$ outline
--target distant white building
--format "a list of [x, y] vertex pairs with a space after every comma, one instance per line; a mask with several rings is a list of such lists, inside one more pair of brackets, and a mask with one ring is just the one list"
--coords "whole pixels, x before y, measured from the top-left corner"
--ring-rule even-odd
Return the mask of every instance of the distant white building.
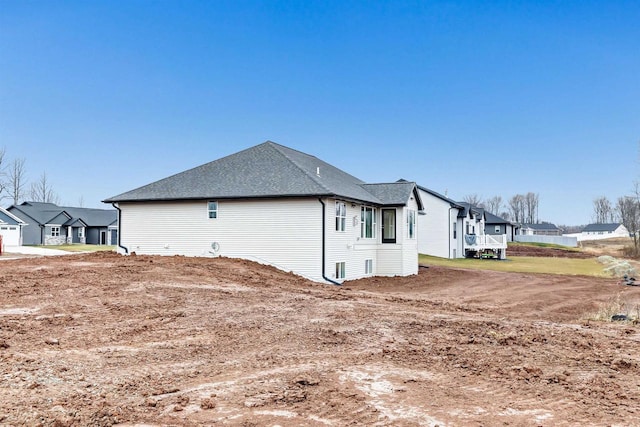
[[579, 241], [589, 240], [596, 240], [612, 238], [629, 237], [629, 231], [622, 223], [607, 223], [605, 224], [590, 224], [585, 227], [582, 232], [578, 236]]

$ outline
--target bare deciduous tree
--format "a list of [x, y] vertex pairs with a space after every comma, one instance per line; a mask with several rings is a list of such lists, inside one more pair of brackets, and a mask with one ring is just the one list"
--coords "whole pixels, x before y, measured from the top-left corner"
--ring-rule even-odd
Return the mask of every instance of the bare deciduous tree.
[[470, 204], [471, 205], [479, 207], [482, 207], [482, 201], [481, 197], [477, 194], [473, 193], [475, 194], [471, 194], [464, 196], [463, 201]]
[[494, 196], [494, 197], [486, 199], [484, 203], [484, 206], [486, 210], [495, 215], [499, 215], [500, 211], [501, 210], [503, 205], [503, 201], [501, 196]]
[[534, 224], [539, 222], [538, 212], [539, 200], [539, 195], [536, 193], [528, 192], [524, 197], [525, 219], [526, 223]]
[[634, 193], [630, 196], [624, 196], [617, 199], [616, 209], [619, 219], [631, 234], [633, 238], [634, 244], [635, 255], [638, 255], [640, 242], [639, 238], [640, 228], [640, 183], [636, 182], [634, 185]]
[[6, 197], [5, 194], [7, 187], [6, 175], [5, 168], [6, 170], [5, 162], [4, 160], [6, 151], [5, 148], [0, 148], [0, 200], [1, 200]]
[[509, 199], [508, 204], [509, 210], [513, 221], [520, 223], [525, 222], [525, 207], [524, 196], [520, 195], [521, 194], [517, 194]]
[[593, 200], [594, 215], [593, 218], [594, 223], [601, 224], [613, 222], [613, 206], [609, 200], [606, 196], [602, 196]]
[[22, 200], [24, 195], [26, 183], [26, 179], [25, 158], [16, 159], [9, 165], [8, 172], [8, 189], [14, 205], [19, 204]]
[[38, 181], [32, 183], [31, 188], [30, 195], [33, 201], [37, 202], [52, 203], [59, 204], [59, 198], [58, 194], [54, 191], [51, 185], [45, 172], [43, 172]]

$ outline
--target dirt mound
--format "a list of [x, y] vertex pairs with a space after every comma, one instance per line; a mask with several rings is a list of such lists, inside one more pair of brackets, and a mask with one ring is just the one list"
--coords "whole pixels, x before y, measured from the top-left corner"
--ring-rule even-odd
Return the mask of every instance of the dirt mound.
[[123, 256], [104, 254], [2, 261], [0, 280], [0, 425], [129, 425], [332, 426], [355, 425], [401, 426], [438, 425], [640, 425], [640, 330], [631, 323], [601, 323], [583, 319], [614, 296], [631, 304], [640, 302], [640, 290], [603, 279], [474, 271], [431, 267], [416, 276], [401, 278], [373, 278], [350, 282], [341, 287], [313, 283], [275, 269], [240, 260], [173, 257]]
[[575, 250], [555, 248], [541, 247], [525, 245], [514, 245], [507, 248], [507, 256], [521, 256], [544, 257], [576, 258], [586, 259], [587, 258], [593, 258], [595, 254]]

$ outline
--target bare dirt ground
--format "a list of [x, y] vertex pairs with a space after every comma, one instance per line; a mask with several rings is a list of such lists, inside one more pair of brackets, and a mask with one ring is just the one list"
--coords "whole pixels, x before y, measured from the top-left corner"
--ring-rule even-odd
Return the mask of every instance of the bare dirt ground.
[[346, 425], [399, 426], [525, 426], [640, 425], [640, 327], [630, 323], [604, 323], [585, 320], [599, 305], [617, 297], [637, 305], [640, 300], [640, 288], [620, 286], [614, 279], [486, 272], [434, 267], [421, 269], [418, 276], [403, 278], [374, 278], [351, 282], [342, 287], [318, 284], [266, 267], [239, 260], [141, 256], [121, 257], [110, 252], [50, 258], [27, 258], [0, 262], [0, 425], [117, 425], [342, 426]]

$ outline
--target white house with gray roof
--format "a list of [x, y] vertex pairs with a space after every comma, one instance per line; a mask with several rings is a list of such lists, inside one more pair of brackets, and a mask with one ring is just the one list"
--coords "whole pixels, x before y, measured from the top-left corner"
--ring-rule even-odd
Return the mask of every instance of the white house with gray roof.
[[313, 156], [272, 142], [267, 142], [104, 200], [119, 210], [119, 252], [156, 255], [221, 256], [241, 258], [272, 265], [317, 281], [339, 282], [370, 276], [414, 275], [418, 272], [417, 217], [423, 206], [415, 183], [407, 182], [368, 184]]
[[456, 202], [441, 194], [422, 186], [418, 186], [420, 197], [424, 205], [424, 213], [418, 217], [418, 245], [419, 253], [443, 258], [457, 258], [491, 256], [503, 259], [506, 257], [507, 241], [507, 234], [489, 233], [485, 232], [486, 227], [485, 222], [487, 213], [482, 209], [464, 202]]
[[612, 238], [629, 238], [630, 235], [628, 230], [622, 223], [604, 223], [600, 224], [590, 224], [585, 227], [580, 234], [577, 235], [578, 241], [607, 239]]

